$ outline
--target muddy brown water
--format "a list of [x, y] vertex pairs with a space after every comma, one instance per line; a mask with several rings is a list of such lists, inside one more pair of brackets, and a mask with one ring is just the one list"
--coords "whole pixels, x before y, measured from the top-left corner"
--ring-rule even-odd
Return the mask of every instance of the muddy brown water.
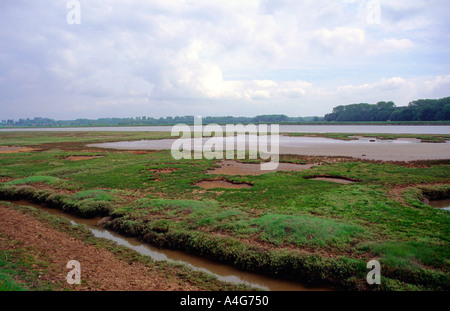
[[268, 291], [329, 291], [334, 289], [324, 287], [310, 287], [300, 282], [285, 280], [240, 270], [232, 266], [223, 264], [198, 256], [188, 254], [182, 251], [165, 249], [161, 249], [145, 243], [141, 242], [136, 238], [125, 237], [115, 232], [106, 229], [97, 224], [101, 218], [87, 219], [81, 218], [57, 209], [49, 208], [43, 205], [32, 204], [27, 201], [8, 201], [12, 204], [30, 206], [56, 216], [68, 219], [72, 225], [85, 225], [92, 233], [96, 238], [102, 238], [113, 241], [119, 245], [129, 248], [143, 255], [151, 257], [154, 261], [165, 261], [185, 265], [196, 271], [200, 271], [215, 276], [218, 280], [238, 284], [246, 284], [256, 288]]
[[450, 211], [450, 199], [445, 199], [441, 200], [431, 200], [429, 204], [430, 205], [436, 208], [437, 208]]

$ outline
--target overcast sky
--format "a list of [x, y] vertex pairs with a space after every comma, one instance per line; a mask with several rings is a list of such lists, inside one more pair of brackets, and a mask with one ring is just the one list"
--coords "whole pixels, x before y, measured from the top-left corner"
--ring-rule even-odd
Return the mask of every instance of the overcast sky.
[[67, 7], [69, 0], [0, 0], [0, 119], [46, 117], [57, 119], [95, 118], [106, 117], [207, 115], [214, 116], [253, 116], [261, 114], [285, 114], [289, 116], [322, 116], [338, 105], [366, 102], [373, 104], [382, 100], [392, 100], [399, 106], [404, 106], [413, 100], [421, 98], [438, 98], [450, 96], [450, 7], [447, 0], [334, 0], [225, 0], [80, 0], [80, 24], [70, 24], [77, 12]]

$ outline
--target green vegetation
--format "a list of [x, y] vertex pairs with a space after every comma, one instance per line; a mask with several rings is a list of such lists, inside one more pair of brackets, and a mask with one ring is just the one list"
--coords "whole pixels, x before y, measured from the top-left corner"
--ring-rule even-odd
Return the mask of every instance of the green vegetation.
[[260, 226], [263, 232], [261, 238], [279, 245], [287, 242], [295, 244], [299, 246], [307, 246], [314, 247], [319, 246], [323, 247], [332, 244], [336, 245], [350, 241], [358, 233], [365, 231], [361, 226], [340, 223], [333, 220], [310, 216], [289, 215], [277, 214], [268, 214], [254, 220], [254, 223]]
[[[0, 271], [0, 291], [24, 291], [25, 289], [22, 285], [18, 283], [8, 274], [6, 272]], [[4, 267], [5, 265], [4, 261], [0, 260], [0, 268]]]
[[50, 176], [31, 176], [29, 177], [16, 180], [15, 180], [5, 183], [5, 185], [15, 185], [24, 184], [43, 183], [54, 184], [58, 182], [59, 180], [58, 178]]
[[[224, 116], [216, 117], [208, 116], [202, 119], [204, 124], [268, 123], [278, 123], [282, 124], [297, 123], [302, 123], [323, 124], [323, 121], [330, 122], [380, 122], [393, 121], [397, 123], [408, 122], [421, 122], [450, 121], [450, 97], [439, 99], [422, 99], [411, 102], [407, 107], [396, 107], [394, 102], [390, 101], [386, 102], [382, 101], [374, 105], [363, 103], [359, 104], [343, 105], [335, 107], [331, 113], [325, 115], [325, 117], [314, 116], [308, 117], [291, 117], [281, 114], [265, 115], [261, 115], [253, 117], [242, 117]], [[194, 124], [194, 116], [186, 116], [164, 117], [156, 118], [148, 116], [140, 116], [132, 118], [102, 118], [94, 120], [90, 119], [64, 120], [56, 120], [38, 117], [31, 119], [30, 118], [15, 120], [11, 119], [7, 120], [1, 120], [0, 127], [69, 127], [112, 126], [142, 126], [186, 124]]]
[[388, 102], [381, 101], [374, 105], [364, 103], [338, 106], [333, 109], [332, 113], [325, 115], [324, 119], [327, 121], [339, 121], [337, 122], [360, 121], [370, 122], [377, 121], [446, 121], [450, 120], [450, 97], [439, 99], [423, 99], [411, 102], [405, 107], [396, 107], [392, 101]]
[[[102, 118], [94, 120], [87, 119], [67, 120], [55, 120], [47, 118], [43, 118], [37, 117], [33, 119], [6, 120], [0, 121], [0, 127], [78, 127], [101, 126], [136, 126], [173, 125], [181, 123], [184, 124], [194, 124], [194, 116], [189, 116], [163, 117], [157, 119], [152, 117], [143, 116], [139, 116], [134, 118]], [[285, 115], [263, 115], [254, 117], [234, 117], [230, 116], [216, 117], [208, 116], [202, 119], [204, 124], [209, 124], [213, 123], [217, 124], [256, 123], [283, 123], [292, 122], [296, 123], [309, 122], [316, 122], [324, 119], [321, 117], [289, 117]]]
[[[229, 263], [246, 270], [315, 282], [328, 283], [343, 289], [414, 290], [449, 290], [449, 243], [450, 214], [427, 205], [425, 200], [449, 196], [450, 164], [446, 161], [425, 162], [417, 166], [351, 160], [326, 162], [309, 170], [294, 172], [277, 172], [255, 176], [214, 176], [205, 172], [215, 166], [214, 160], [174, 160], [168, 151], [138, 153], [86, 148], [83, 142], [97, 141], [102, 134], [86, 133], [76, 137], [63, 133], [1, 133], [2, 142], [12, 145], [36, 146], [36, 151], [7, 154], [0, 154], [0, 198], [11, 200], [23, 199], [46, 204], [87, 217], [109, 215], [112, 219], [106, 224], [109, 228], [159, 246], [183, 250]], [[203, 189], [194, 185], [200, 180], [222, 177], [232, 181], [253, 184], [250, 189]], [[366, 262], [378, 258], [382, 264], [382, 287], [368, 287], [365, 278], [367, 273]], [[309, 179], [310, 176], [335, 176], [353, 179], [361, 182], [346, 185]], [[104, 140], [142, 139], [143, 133], [109, 133]], [[305, 156], [281, 156], [282, 161], [297, 163], [312, 163]], [[79, 161], [68, 161], [68, 155], [102, 155], [102, 158]], [[168, 133], [160, 133], [151, 138], [160, 138]]]

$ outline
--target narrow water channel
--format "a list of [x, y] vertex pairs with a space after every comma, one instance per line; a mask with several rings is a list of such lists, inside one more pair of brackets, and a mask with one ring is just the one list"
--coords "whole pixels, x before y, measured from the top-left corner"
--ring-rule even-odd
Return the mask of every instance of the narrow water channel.
[[134, 250], [143, 255], [148, 256], [157, 261], [163, 260], [188, 266], [194, 270], [203, 272], [214, 275], [218, 280], [238, 284], [243, 283], [263, 290], [272, 291], [327, 291], [332, 289], [323, 287], [309, 287], [299, 282], [279, 279], [258, 274], [243, 271], [229, 265], [222, 264], [202, 257], [188, 254], [182, 251], [163, 249], [158, 248], [142, 242], [135, 238], [126, 237], [97, 225], [97, 223], [100, 218], [88, 219], [81, 218], [71, 214], [65, 213], [60, 210], [46, 207], [43, 205], [32, 204], [27, 201], [10, 201], [12, 204], [30, 206], [56, 216], [68, 219], [72, 225], [77, 225], [84, 224], [93, 234], [96, 238], [102, 238], [113, 241], [120, 245]]

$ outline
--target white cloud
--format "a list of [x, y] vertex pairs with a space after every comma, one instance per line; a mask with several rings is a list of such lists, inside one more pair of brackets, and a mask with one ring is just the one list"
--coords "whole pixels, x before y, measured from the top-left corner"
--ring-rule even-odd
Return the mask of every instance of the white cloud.
[[332, 30], [328, 29], [322, 29], [316, 30], [314, 34], [313, 41], [316, 41], [321, 47], [329, 52], [330, 51], [340, 53], [346, 53], [349, 51], [355, 51], [357, 48], [359, 51], [365, 42], [365, 33], [364, 29], [357, 28], [351, 27], [338, 27]]
[[[20, 1], [3, 4], [0, 25], [0, 73], [0, 103], [3, 113], [20, 117], [21, 110], [31, 113], [33, 103], [45, 103], [45, 108], [58, 107], [54, 114], [77, 117], [89, 107], [102, 107], [92, 117], [137, 113], [141, 114], [176, 115], [190, 114], [195, 109], [227, 114], [283, 113], [296, 115], [325, 114], [337, 104], [365, 101], [397, 99], [401, 105], [412, 96], [438, 97], [445, 93], [448, 82], [449, 66], [445, 42], [448, 38], [448, 22], [441, 17], [448, 12], [442, 0], [428, 2], [417, 0], [381, 1], [382, 20], [380, 25], [367, 25], [365, 1], [352, 0], [330, 1], [259, 0], [237, 1], [120, 0], [109, 2], [99, 0], [81, 1], [81, 25], [67, 25], [65, 17], [67, 10], [62, 1], [50, 0], [46, 3], [30, 2], [30, 10]], [[34, 111], [37, 116], [42, 109], [36, 105]]]
[[385, 54], [403, 52], [413, 49], [415, 45], [413, 41], [409, 39], [386, 38], [380, 41], [376, 42], [368, 48], [367, 55], [376, 54]]

